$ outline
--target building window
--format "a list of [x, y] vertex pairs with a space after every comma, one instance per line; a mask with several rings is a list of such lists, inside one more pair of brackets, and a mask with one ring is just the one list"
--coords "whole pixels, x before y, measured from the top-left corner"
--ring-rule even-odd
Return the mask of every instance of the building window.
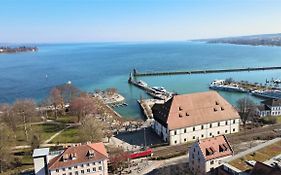
[[214, 160], [213, 159], [210, 163], [212, 166], [214, 164]]
[[90, 169], [87, 169], [88, 174], [90, 171]]
[[64, 171], [65, 171], [65, 168], [61, 169]]
[[100, 167], [97, 169], [102, 170], [102, 166], [98, 166]]
[[88, 164], [87, 162], [87, 166], [90, 166], [89, 162]]
[[185, 142], [188, 140], [185, 138], [184, 141]]
[[69, 172], [69, 175], [72, 175], [72, 172]]
[[174, 135], [177, 135], [176, 129], [174, 132]]
[[201, 125], [201, 129], [204, 129], [204, 125]]
[[227, 133], [227, 130], [225, 130], [225, 133]]
[[217, 131], [217, 134], [220, 134], [220, 131]]
[[228, 125], [228, 121], [225, 121], [225, 125]]
[[195, 139], [195, 136], [193, 136], [193, 139]]
[[82, 165], [81, 163], [81, 167], [84, 167], [83, 163]]
[[235, 124], [235, 120], [233, 120], [233, 124]]
[[56, 169], [56, 172], [59, 172], [59, 169]]
[[73, 169], [71, 168], [73, 167], [68, 167], [69, 170]]
[[91, 163], [94, 165], [95, 165], [95, 162]]
[[218, 126], [220, 126], [220, 122], [218, 122]]
[[233, 128], [233, 132], [235, 132], [235, 128]]
[[186, 129], [184, 129], [184, 133], [186, 133]]
[[193, 127], [193, 131], [195, 131], [195, 127]]
[[76, 169], [79, 167], [75, 166], [73, 167]]
[[81, 170], [81, 174], [84, 174], [84, 170]]
[[79, 174], [78, 171], [75, 171], [75, 175], [78, 175]]
[[93, 169], [93, 172], [97, 171], [96, 170], [95, 166]]
[[201, 137], [203, 138], [204, 136], [202, 133]]
[[212, 128], [212, 123], [210, 123], [210, 128]]
[[176, 145], [177, 141], [177, 140], [175, 140], [174, 142]]
[[66, 175], [66, 173], [61, 174], [64, 175]]
[[210, 136], [212, 136], [212, 133], [209, 133]]

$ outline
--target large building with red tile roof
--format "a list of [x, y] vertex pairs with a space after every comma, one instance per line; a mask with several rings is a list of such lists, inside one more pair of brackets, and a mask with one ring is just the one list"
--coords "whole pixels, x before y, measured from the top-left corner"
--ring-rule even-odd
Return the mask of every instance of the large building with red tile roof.
[[219, 135], [233, 133], [238, 132], [239, 130], [240, 117], [236, 109], [215, 91], [209, 91], [207, 92], [195, 93], [191, 94], [177, 95], [173, 97], [169, 100], [163, 104], [155, 104], [152, 108], [153, 113], [155, 121], [153, 127], [157, 134], [161, 136], [163, 140], [168, 142], [172, 145], [184, 143], [190, 141], [194, 141], [198, 139], [202, 139]]
[[[107, 152], [103, 143], [89, 143], [83, 145], [79, 144], [67, 148], [62, 151], [56, 152], [50, 152], [45, 149], [38, 149], [34, 150], [33, 159], [34, 157], [35, 175], [46, 175], [46, 171], [50, 175], [80, 175], [84, 174], [93, 175], [107, 175], [108, 171], [107, 164], [108, 156]], [[42, 158], [43, 155], [43, 160]]]
[[195, 174], [202, 175], [213, 173], [217, 167], [218, 167], [223, 163], [222, 160], [229, 157], [233, 156], [234, 152], [229, 143], [224, 135], [220, 135], [222, 136], [218, 136], [201, 140], [198, 140], [190, 147], [189, 152], [189, 167], [191, 171]]

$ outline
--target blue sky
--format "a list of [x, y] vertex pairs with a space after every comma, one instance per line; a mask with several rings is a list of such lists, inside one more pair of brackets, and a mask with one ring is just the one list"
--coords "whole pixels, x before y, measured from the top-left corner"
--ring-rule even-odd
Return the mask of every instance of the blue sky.
[[0, 7], [0, 42], [12, 42], [16, 43], [31, 42], [89, 42], [112, 41], [168, 41], [218, 37], [270, 33], [281, 33], [281, 1], [277, 0], [2, 0]]

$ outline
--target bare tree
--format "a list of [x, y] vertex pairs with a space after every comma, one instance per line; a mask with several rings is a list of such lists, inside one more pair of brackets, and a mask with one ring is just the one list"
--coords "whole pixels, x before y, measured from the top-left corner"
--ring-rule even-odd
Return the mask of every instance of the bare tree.
[[30, 140], [30, 145], [32, 149], [33, 150], [40, 147], [40, 144], [41, 140], [39, 135], [35, 133], [33, 133]]
[[73, 99], [70, 104], [70, 108], [71, 112], [75, 115], [77, 115], [78, 119], [78, 123], [82, 121], [80, 120], [84, 118], [88, 115], [92, 114], [96, 112], [96, 106], [94, 101], [91, 97], [87, 96], [81, 96]]
[[111, 96], [117, 93], [118, 92], [116, 88], [107, 88], [106, 91], [107, 95], [110, 96]]
[[11, 148], [13, 145], [15, 140], [14, 139], [13, 135], [14, 135], [12, 131], [6, 124], [2, 123], [0, 123], [0, 159], [0, 173], [2, 173], [10, 164], [13, 160], [13, 158], [11, 152]]
[[104, 128], [102, 123], [93, 117], [92, 116], [88, 116], [82, 119], [81, 126], [79, 135], [80, 135], [81, 142], [89, 142], [87, 141], [93, 142], [97, 142], [101, 141], [104, 135], [103, 130]]
[[81, 91], [70, 83], [65, 83], [67, 84], [64, 84], [60, 86], [57, 87], [57, 89], [59, 89], [61, 93], [63, 99], [65, 103], [70, 103], [72, 100], [74, 98], [78, 96], [79, 96], [80, 92]]
[[55, 117], [57, 120], [58, 114], [57, 116], [58, 110], [59, 105], [61, 107], [63, 107], [64, 102], [62, 97], [61, 92], [58, 88], [53, 88], [50, 93], [49, 99], [50, 103], [54, 106], [55, 113]]
[[14, 103], [12, 108], [13, 114], [15, 117], [19, 118], [20, 121], [23, 122], [25, 135], [27, 142], [29, 139], [29, 129], [31, 129], [30, 125], [27, 124], [30, 123], [33, 117], [35, 116], [36, 112], [36, 106], [33, 100], [27, 99], [23, 99], [25, 100], [18, 100]]
[[114, 172], [112, 173], [117, 174], [121, 175], [124, 170], [129, 166], [129, 158], [128, 158], [129, 156], [127, 152], [126, 152], [121, 148], [116, 148], [116, 150], [113, 150], [115, 151], [111, 153], [110, 160], [111, 164], [110, 169]]
[[256, 107], [253, 101], [250, 99], [246, 97], [244, 98], [242, 98], [237, 101], [237, 105], [238, 111], [239, 113], [244, 126], [245, 126], [246, 122], [253, 119], [255, 116], [255, 109]]
[[12, 112], [12, 107], [8, 104], [4, 104], [0, 105], [0, 111], [2, 112], [1, 117], [1, 121], [5, 123], [6, 123], [6, 124], [14, 133], [16, 130], [16, 126], [18, 122], [18, 121], [15, 117]]

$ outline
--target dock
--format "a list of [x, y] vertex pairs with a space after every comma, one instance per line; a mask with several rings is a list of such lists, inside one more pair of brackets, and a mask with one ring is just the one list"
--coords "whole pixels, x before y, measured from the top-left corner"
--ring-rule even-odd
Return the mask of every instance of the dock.
[[175, 94], [176, 93], [165, 91], [167, 90], [163, 91], [154, 89], [156, 88], [151, 87], [146, 83], [145, 82], [140, 80], [140, 81], [135, 80], [134, 75], [133, 77], [133, 73], [131, 73], [129, 78], [128, 83], [129, 83], [136, 86], [137, 87], [145, 91], [146, 93], [154, 98], [162, 100], [167, 100], [174, 96]]
[[174, 75], [189, 74], [187, 75], [194, 74], [203, 74], [216, 73], [233, 72], [238, 72], [253, 71], [257, 71], [274, 70], [281, 70], [281, 66], [273, 66], [269, 67], [257, 67], [239, 68], [219, 69], [213, 69], [199, 70], [181, 71], [172, 71], [154, 72], [140, 72], [135, 69], [134, 68], [133, 75], [134, 77], [149, 76], [161, 76], [170, 75]]
[[140, 100], [137, 100], [140, 105], [141, 108], [144, 114], [147, 118], [148, 119], [153, 119], [153, 115], [152, 108], [154, 105], [154, 104], [158, 103], [156, 104], [164, 104], [165, 101], [164, 100], [152, 99], [144, 99]]

